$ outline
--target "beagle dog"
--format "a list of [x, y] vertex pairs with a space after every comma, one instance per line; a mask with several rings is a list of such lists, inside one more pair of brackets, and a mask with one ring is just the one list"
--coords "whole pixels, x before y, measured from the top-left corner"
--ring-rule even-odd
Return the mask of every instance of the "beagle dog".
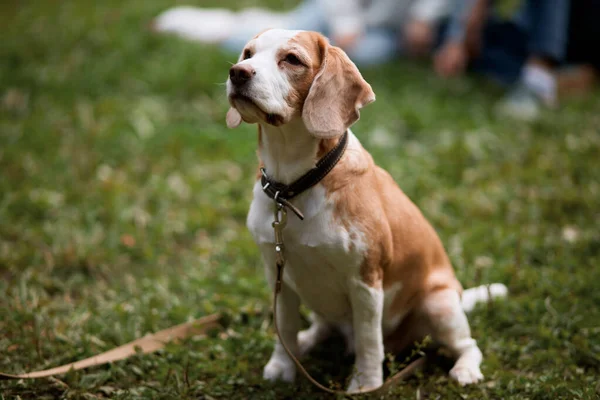
[[[303, 221], [291, 212], [284, 230], [286, 265], [279, 298], [277, 320], [280, 335], [294, 355], [303, 356], [336, 329], [345, 335], [349, 349], [355, 353], [355, 367], [347, 391], [358, 392], [382, 386], [384, 351], [396, 352], [429, 334], [436, 343], [449, 349], [457, 359], [449, 375], [462, 385], [476, 383], [483, 378], [480, 368], [482, 354], [471, 334], [465, 311], [472, 309], [475, 303], [506, 295], [508, 289], [500, 283], [463, 291], [441, 242], [435, 231], [418, 209], [400, 189], [389, 174], [374, 163], [373, 159], [348, 128], [359, 119], [359, 109], [375, 100], [374, 92], [353, 63], [341, 49], [330, 45], [325, 37], [315, 32], [273, 29], [262, 32], [247, 43], [237, 63], [231, 67], [226, 85], [230, 107], [226, 119], [228, 127], [233, 128], [244, 122], [258, 125], [258, 153], [261, 166], [272, 180], [289, 185], [310, 170], [344, 138], [346, 149], [337, 163], [322, 180], [293, 199], [293, 205], [304, 213]], [[246, 223], [261, 251], [267, 278], [272, 289], [276, 283], [276, 255], [274, 251], [273, 200], [264, 193], [259, 173]], [[264, 368], [264, 379], [291, 381], [295, 380], [296, 366], [277, 339], [272, 356]], [[301, 331], [300, 303], [311, 309], [311, 327]]]

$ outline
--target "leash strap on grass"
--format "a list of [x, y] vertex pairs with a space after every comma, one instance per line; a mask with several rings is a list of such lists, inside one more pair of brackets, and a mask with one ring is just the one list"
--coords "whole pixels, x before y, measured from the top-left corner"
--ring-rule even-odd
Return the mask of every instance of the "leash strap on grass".
[[79, 370], [125, 359], [140, 352], [144, 354], [156, 351], [164, 347], [167, 343], [177, 339], [183, 339], [195, 335], [203, 334], [212, 329], [222, 329], [220, 322], [221, 314], [213, 314], [202, 318], [159, 331], [95, 356], [86, 359], [45, 370], [16, 375], [0, 373], [0, 380], [49, 377], [48, 376], [63, 374], [70, 371]]
[[290, 358], [291, 358], [303, 375], [314, 385], [318, 388], [324, 391], [332, 394], [351, 395], [356, 395], [379, 392], [382, 393], [388, 390], [395, 385], [411, 376], [424, 366], [426, 359], [424, 355], [413, 361], [403, 369], [387, 379], [380, 387], [358, 392], [347, 392], [343, 390], [334, 390], [324, 386], [312, 377], [306, 370], [300, 362], [289, 349], [283, 340], [279, 332], [277, 321], [277, 303], [278, 295], [281, 290], [283, 276], [283, 272], [285, 263], [276, 262], [277, 272], [277, 278], [274, 290], [273, 301], [273, 318], [275, 330], [280, 342]]

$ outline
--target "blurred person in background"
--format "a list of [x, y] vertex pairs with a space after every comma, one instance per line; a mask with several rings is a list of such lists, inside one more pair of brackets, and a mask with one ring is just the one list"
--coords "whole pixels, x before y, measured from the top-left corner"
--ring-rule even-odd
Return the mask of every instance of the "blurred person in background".
[[600, 68], [600, 0], [524, 0], [515, 16], [509, 20], [502, 20], [492, 9], [492, 0], [459, 0], [445, 31], [443, 42], [434, 58], [435, 71], [442, 77], [460, 76], [468, 68], [481, 73], [512, 87], [498, 106], [498, 111], [506, 115], [525, 120], [536, 120], [543, 108], [557, 108], [559, 95], [589, 90], [597, 79]]
[[175, 33], [186, 38], [206, 43], [219, 43], [229, 50], [239, 53], [250, 38], [266, 28], [298, 29], [318, 31], [330, 37], [333, 43], [343, 48], [354, 62], [362, 66], [379, 64], [388, 61], [401, 54], [417, 57], [430, 55], [438, 35], [438, 29], [441, 21], [449, 17], [454, 0], [306, 0], [290, 12], [274, 12], [266, 9], [250, 8], [235, 12], [223, 9], [207, 9], [188, 7], [175, 7], [160, 14], [153, 23], [153, 28], [158, 31]]

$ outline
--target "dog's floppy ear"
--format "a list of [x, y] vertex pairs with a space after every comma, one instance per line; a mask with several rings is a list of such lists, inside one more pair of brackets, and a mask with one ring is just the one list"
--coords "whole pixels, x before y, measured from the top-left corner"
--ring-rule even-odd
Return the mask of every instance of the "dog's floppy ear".
[[226, 115], [226, 123], [228, 128], [235, 128], [241, 124], [242, 120], [241, 114], [234, 108], [230, 107]]
[[303, 107], [302, 116], [305, 125], [311, 134], [318, 138], [330, 138], [340, 135], [360, 118], [359, 109], [375, 100], [375, 95], [371, 87], [363, 78], [356, 66], [340, 48], [332, 46], [323, 38], [319, 44], [324, 55], [320, 69], [315, 77]]

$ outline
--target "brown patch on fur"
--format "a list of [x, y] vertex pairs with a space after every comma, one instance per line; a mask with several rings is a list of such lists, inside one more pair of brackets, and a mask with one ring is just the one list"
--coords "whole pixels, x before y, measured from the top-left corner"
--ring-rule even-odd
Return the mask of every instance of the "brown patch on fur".
[[[300, 32], [288, 42], [293, 47], [281, 49], [277, 52], [276, 57], [277, 61], [281, 68], [285, 68], [287, 73], [291, 88], [286, 100], [289, 107], [295, 110], [297, 115], [301, 114], [305, 101], [315, 77], [319, 71], [323, 62], [326, 46], [328, 46], [327, 39], [317, 32]], [[304, 53], [300, 54], [294, 53], [306, 65], [300, 66], [287, 66], [282, 62], [294, 47], [302, 48], [308, 56], [307, 58]]]
[[[369, 286], [387, 288], [398, 282], [402, 282], [402, 289], [396, 296], [391, 305], [391, 313], [406, 313], [414, 309], [426, 295], [434, 291], [449, 288], [462, 292], [462, 287], [457, 280], [439, 237], [420, 211], [401, 190], [387, 172], [376, 165], [368, 152], [354, 143], [348, 149], [336, 167], [321, 181], [327, 191], [328, 197], [334, 201], [334, 219], [348, 230], [351, 225], [358, 226], [367, 243], [367, 250], [360, 272], [362, 280]], [[338, 139], [321, 140], [319, 148], [320, 157], [334, 146]]]
[[319, 159], [323, 157], [330, 151], [338, 144], [341, 137], [336, 137], [338, 138], [326, 139], [322, 139], [319, 141], [317, 154], [316, 158]]
[[374, 101], [375, 97], [371, 87], [363, 78], [356, 66], [340, 48], [332, 46], [327, 42], [322, 42], [324, 58], [321, 68], [315, 77], [305, 101], [302, 114], [305, 125], [312, 135], [319, 138], [331, 138], [340, 135], [359, 119], [360, 115], [359, 110], [364, 106]]

